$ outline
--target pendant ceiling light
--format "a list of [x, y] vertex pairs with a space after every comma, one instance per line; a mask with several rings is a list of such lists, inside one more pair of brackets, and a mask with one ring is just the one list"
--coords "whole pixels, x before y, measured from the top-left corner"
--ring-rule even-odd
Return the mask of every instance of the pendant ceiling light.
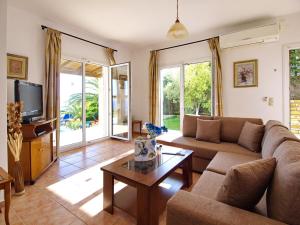
[[170, 39], [184, 39], [188, 37], [188, 32], [185, 26], [181, 23], [180, 24], [178, 13], [178, 0], [177, 1], [177, 15], [175, 23], [172, 25], [168, 31], [167, 36]]

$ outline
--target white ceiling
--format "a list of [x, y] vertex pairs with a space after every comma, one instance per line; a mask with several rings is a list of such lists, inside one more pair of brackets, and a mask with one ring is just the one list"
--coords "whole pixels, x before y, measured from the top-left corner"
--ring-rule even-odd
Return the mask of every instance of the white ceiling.
[[[73, 26], [107, 39], [123, 42], [134, 45], [141, 46], [149, 45], [164, 42], [166, 41], [166, 32], [175, 19], [176, 13], [176, 0], [8, 0], [9, 4], [39, 14], [48, 19], [54, 22]], [[181, 22], [185, 24], [191, 36], [200, 34], [205, 31], [260, 19], [271, 18], [300, 11], [300, 0], [179, 0], [179, 15]]]

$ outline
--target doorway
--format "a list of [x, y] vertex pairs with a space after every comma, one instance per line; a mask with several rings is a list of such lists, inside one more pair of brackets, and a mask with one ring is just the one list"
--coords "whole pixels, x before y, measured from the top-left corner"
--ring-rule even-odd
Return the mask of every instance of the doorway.
[[108, 136], [108, 67], [95, 63], [85, 62], [66, 59], [62, 59], [61, 65], [60, 84], [60, 150], [67, 150], [74, 147], [79, 147]]
[[212, 82], [212, 73], [211, 62], [208, 60], [205, 61], [163, 68], [160, 69], [160, 93], [161, 97], [160, 108], [160, 121], [161, 125], [165, 125], [168, 129], [177, 131], [181, 129], [183, 117], [185, 114], [200, 115], [211, 115], [213, 111], [212, 97], [213, 93]]

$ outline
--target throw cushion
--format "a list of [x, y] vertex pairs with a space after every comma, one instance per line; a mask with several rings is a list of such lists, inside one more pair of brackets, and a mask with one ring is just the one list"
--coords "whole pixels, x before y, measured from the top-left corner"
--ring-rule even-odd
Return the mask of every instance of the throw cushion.
[[262, 197], [272, 178], [273, 174], [276, 164], [276, 158], [270, 158], [268, 159], [261, 159], [253, 161], [247, 163], [234, 166], [228, 171], [225, 177], [224, 181], [222, 185], [219, 189], [217, 195], [216, 200], [236, 207], [248, 210], [253, 209]]
[[252, 151], [256, 152], [260, 152], [261, 148], [261, 143], [264, 133], [264, 125], [259, 125], [246, 121], [244, 125], [238, 140], [238, 144]]
[[207, 120], [197, 119], [197, 126], [196, 139], [198, 140], [211, 142], [216, 143], [220, 143], [220, 139], [221, 121], [219, 120]]
[[184, 115], [183, 122], [182, 133], [184, 137], [191, 137], [195, 138], [196, 137], [197, 123], [197, 118], [205, 120], [212, 120], [213, 118], [212, 116], [208, 116], [202, 115], [198, 116], [194, 115]]

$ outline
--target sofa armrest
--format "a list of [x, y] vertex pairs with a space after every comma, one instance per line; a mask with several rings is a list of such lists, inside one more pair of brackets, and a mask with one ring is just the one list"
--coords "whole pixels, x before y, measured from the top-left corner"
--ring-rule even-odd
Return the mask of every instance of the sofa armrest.
[[242, 225], [240, 224], [247, 225], [283, 225], [284, 223], [262, 216], [258, 214], [231, 206], [215, 200], [206, 198], [202, 196], [184, 191], [179, 191], [175, 196], [170, 199], [167, 205], [167, 225]]

